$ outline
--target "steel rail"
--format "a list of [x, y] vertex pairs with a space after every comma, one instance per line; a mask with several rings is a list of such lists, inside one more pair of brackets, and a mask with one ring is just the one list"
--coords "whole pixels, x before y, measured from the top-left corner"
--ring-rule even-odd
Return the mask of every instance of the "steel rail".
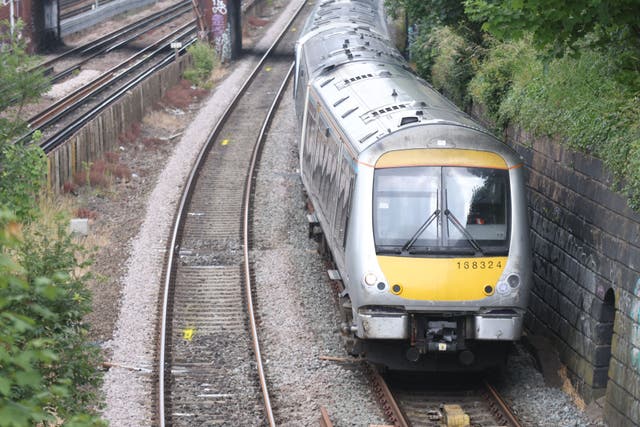
[[[371, 378], [375, 394], [382, 406], [384, 412], [387, 417], [395, 426], [404, 427], [410, 426], [412, 421], [410, 414], [417, 409], [403, 408], [409, 411], [407, 414], [402, 410], [398, 401], [384, 379], [371, 364], [367, 364], [368, 374]], [[479, 392], [476, 384], [473, 390], [474, 395], [482, 396], [482, 399], [488, 401], [489, 407], [482, 413], [490, 416], [497, 422], [502, 425], [513, 427], [523, 427], [508, 405], [502, 398], [494, 387], [489, 384], [486, 379], [481, 382], [485, 389]], [[432, 400], [428, 396], [423, 399]], [[441, 400], [436, 400], [441, 403]]]
[[513, 413], [510, 408], [494, 387], [485, 380], [484, 385], [491, 395], [493, 399], [497, 402], [501, 410], [513, 427], [522, 427], [522, 425], [517, 418]]
[[[64, 107], [69, 106], [76, 101], [83, 100], [91, 96], [97, 95], [105, 85], [112, 82], [107, 82], [107, 80], [112, 78], [114, 74], [123, 69], [134, 61], [144, 56], [147, 52], [160, 46], [164, 49], [168, 46], [167, 41], [173, 38], [180, 38], [184, 36], [183, 32], [192, 32], [193, 21], [187, 23], [126, 59], [100, 75], [82, 87], [70, 93], [30, 118], [27, 123], [31, 131], [18, 139], [23, 141], [32, 135], [35, 130], [40, 130], [63, 117], [75, 109], [72, 107], [61, 110]], [[150, 58], [160, 51], [152, 52]], [[126, 72], [117, 75], [121, 78]]]
[[133, 31], [134, 31], [142, 26], [162, 17], [167, 14], [171, 13], [180, 8], [188, 6], [188, 0], [178, 3], [158, 12], [143, 18], [141, 20], [118, 29], [97, 39], [69, 50], [51, 59], [39, 64], [28, 70], [28, 71], [32, 71], [38, 68], [47, 68], [56, 62], [67, 56], [81, 52], [85, 53], [97, 48]]
[[[96, 50], [88, 56], [84, 58], [79, 62], [57, 73], [51, 77], [51, 82], [54, 83], [63, 79], [70, 75], [74, 72], [81, 69], [83, 65], [101, 55], [107, 54], [140, 37], [176, 19], [191, 10], [183, 6], [185, 10], [179, 11], [173, 11], [175, 14], [168, 16], [162, 17], [162, 19], [152, 25], [141, 30], [122, 39], [111, 45], [103, 47], [97, 50], [93, 47], [88, 50], [82, 52], [83, 55], [91, 50]], [[139, 25], [136, 29], [146, 26], [144, 25]]]
[[321, 406], [320, 409], [321, 414], [319, 422], [321, 427], [333, 427], [333, 424], [325, 407]]
[[409, 423], [388, 386], [386, 382], [378, 372], [375, 367], [370, 364], [367, 364], [368, 372], [372, 378], [374, 386], [374, 392], [383, 405], [383, 410], [390, 421], [393, 422], [394, 426], [403, 427], [409, 427], [411, 423]]
[[[156, 64], [147, 70], [132, 79], [105, 100], [80, 117], [79, 119], [56, 134], [40, 145], [44, 152], [48, 153], [60, 145], [83, 126], [106, 108], [125, 94], [134, 87], [156, 72], [175, 60], [175, 52], [167, 55]], [[197, 41], [197, 37], [194, 37], [182, 45], [184, 46], [179, 50], [178, 55], [183, 55], [188, 47]], [[133, 66], [136, 68], [141, 64], [137, 64]]]
[[[76, 16], [80, 14], [94, 9], [95, 2], [94, 4], [90, 4], [82, 5], [76, 8], [66, 8], [70, 11], [64, 12], [61, 9], [60, 19], [63, 20]], [[100, 0], [100, 4], [102, 5], [110, 3], [115, 0]], [[76, 3], [83, 3], [81, 2], [73, 2]], [[76, 6], [73, 3], [72, 6]]]
[[265, 53], [230, 103], [208, 136], [207, 141], [200, 151], [193, 168], [187, 179], [175, 216], [175, 220], [169, 244], [166, 265], [160, 328], [160, 341], [158, 361], [158, 415], [160, 427], [165, 427], [165, 393], [166, 337], [168, 317], [168, 307], [171, 285], [174, 279], [172, 274], [175, 261], [175, 255], [179, 248], [178, 242], [184, 219], [184, 213], [195, 187], [196, 178], [205, 161], [206, 156], [219, 133], [223, 124], [227, 119], [261, 69], [271, 53], [287, 32], [292, 24], [305, 6], [305, 1], [294, 13], [290, 21], [278, 35], [274, 43]]
[[[32, 73], [41, 68], [46, 76], [51, 74], [53, 69], [52, 65], [66, 57], [77, 53], [84, 55], [134, 31], [147, 25], [152, 22], [172, 13], [174, 13], [181, 8], [186, 9], [179, 14], [187, 13], [190, 8], [190, 4], [186, 1], [173, 5], [165, 9], [143, 18], [139, 21], [128, 25], [105, 35], [95, 40], [69, 50], [55, 57], [26, 69], [25, 73]], [[97, 56], [110, 51], [118, 47], [121, 43], [116, 44], [105, 48], [85, 59], [79, 63], [60, 72], [50, 78], [50, 82], [54, 83], [71, 74], [85, 63]], [[127, 39], [124, 43], [129, 41], [147, 31], [150, 31], [170, 20], [176, 18], [173, 16], [164, 20], [159, 24]], [[6, 92], [3, 88], [0, 92], [0, 96], [4, 96]], [[18, 97], [9, 101], [12, 103], [18, 102]]]
[[275, 420], [272, 411], [260, 348], [252, 294], [251, 275], [249, 252], [249, 217], [251, 205], [251, 195], [253, 183], [253, 178], [258, 157], [263, 145], [266, 135], [267, 130], [273, 119], [275, 111], [279, 104], [292, 75], [295, 64], [293, 62], [284, 79], [266, 116], [255, 145], [251, 159], [249, 170], [245, 187], [245, 197], [243, 211], [243, 246], [245, 281], [245, 294], [246, 296], [254, 351], [263, 397], [265, 408], [270, 426], [275, 426]]

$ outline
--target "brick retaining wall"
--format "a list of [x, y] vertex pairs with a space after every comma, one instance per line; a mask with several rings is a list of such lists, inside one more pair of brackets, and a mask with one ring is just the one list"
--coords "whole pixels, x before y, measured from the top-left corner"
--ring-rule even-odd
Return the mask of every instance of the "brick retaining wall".
[[613, 183], [611, 175], [606, 172], [599, 160], [576, 152], [548, 139], [531, 137], [520, 130], [509, 129], [506, 140], [525, 158], [527, 166], [532, 244], [534, 255], [534, 283], [529, 311], [525, 323], [530, 332], [546, 336], [553, 341], [568, 369], [573, 384], [587, 402], [606, 394], [605, 419], [610, 426], [640, 425], [640, 320], [640, 216], [628, 208], [624, 197], [609, 190]]

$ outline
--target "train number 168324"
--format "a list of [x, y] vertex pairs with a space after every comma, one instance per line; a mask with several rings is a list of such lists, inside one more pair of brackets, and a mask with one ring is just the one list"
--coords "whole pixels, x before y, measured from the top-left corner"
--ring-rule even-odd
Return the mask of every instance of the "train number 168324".
[[501, 260], [496, 261], [490, 260], [488, 261], [457, 261], [457, 268], [461, 270], [462, 269], [468, 270], [470, 269], [474, 270], [479, 269], [483, 270], [486, 269], [502, 268], [503, 265]]

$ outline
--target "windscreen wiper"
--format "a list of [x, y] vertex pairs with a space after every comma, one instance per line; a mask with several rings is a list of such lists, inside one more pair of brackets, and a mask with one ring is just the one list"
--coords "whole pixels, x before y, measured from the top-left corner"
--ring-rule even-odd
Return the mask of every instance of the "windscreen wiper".
[[445, 215], [464, 236], [467, 240], [473, 247], [476, 251], [482, 255], [485, 255], [478, 243], [473, 237], [460, 222], [451, 211], [447, 208], [444, 212]]
[[412, 237], [404, 244], [402, 248], [402, 252], [408, 251], [414, 244], [422, 233], [424, 232], [440, 213], [440, 209], [436, 209], [427, 219], [420, 227]]

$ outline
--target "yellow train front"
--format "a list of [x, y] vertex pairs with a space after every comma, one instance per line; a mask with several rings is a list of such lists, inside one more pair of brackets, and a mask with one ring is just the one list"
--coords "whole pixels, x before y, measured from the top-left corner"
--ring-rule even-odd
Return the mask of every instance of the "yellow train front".
[[343, 306], [345, 313], [344, 333], [352, 345], [351, 351], [393, 369], [481, 370], [501, 364], [510, 343], [520, 338], [531, 282], [531, 266], [522, 158], [413, 74], [390, 42], [379, 1], [326, 1], [318, 3], [296, 47], [296, 107], [301, 131], [300, 146], [300, 173], [345, 287]]

